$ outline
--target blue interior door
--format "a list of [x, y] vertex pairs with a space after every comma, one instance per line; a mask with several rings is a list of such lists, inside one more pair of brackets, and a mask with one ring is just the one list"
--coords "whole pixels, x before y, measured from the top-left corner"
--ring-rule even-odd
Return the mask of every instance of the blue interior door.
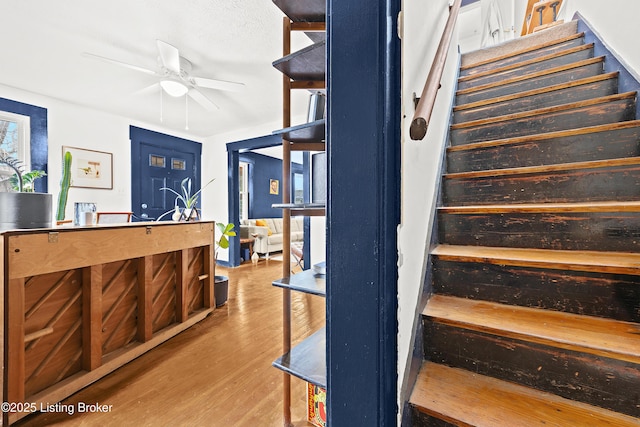
[[[191, 178], [191, 195], [200, 189], [200, 166], [201, 144], [194, 142], [154, 132], [132, 127], [131, 133], [132, 153], [132, 210], [137, 218], [144, 220], [171, 220], [171, 213], [162, 216], [173, 209], [176, 202], [175, 194], [161, 189], [168, 187], [182, 194], [181, 183], [187, 177]], [[178, 206], [183, 207], [182, 202], [178, 202]]]

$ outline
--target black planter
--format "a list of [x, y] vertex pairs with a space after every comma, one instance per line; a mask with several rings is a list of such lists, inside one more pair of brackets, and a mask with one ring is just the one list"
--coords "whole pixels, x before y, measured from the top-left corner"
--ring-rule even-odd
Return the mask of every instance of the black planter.
[[0, 192], [0, 231], [15, 229], [44, 228], [48, 228], [52, 226], [52, 195], [47, 193], [30, 193]]
[[227, 303], [228, 297], [228, 276], [217, 275], [215, 276], [214, 285], [215, 303], [216, 307], [220, 307]]

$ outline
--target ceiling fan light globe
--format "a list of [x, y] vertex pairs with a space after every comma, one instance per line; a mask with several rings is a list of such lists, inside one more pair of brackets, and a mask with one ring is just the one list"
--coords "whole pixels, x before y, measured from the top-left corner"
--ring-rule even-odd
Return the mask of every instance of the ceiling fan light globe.
[[180, 97], [185, 95], [188, 91], [188, 87], [182, 83], [174, 80], [161, 80], [160, 84], [163, 90], [169, 95], [173, 97]]

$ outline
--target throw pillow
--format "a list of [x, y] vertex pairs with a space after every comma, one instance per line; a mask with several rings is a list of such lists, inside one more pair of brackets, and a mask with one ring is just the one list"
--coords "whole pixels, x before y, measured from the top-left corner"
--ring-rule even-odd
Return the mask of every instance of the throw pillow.
[[257, 219], [256, 222], [256, 226], [262, 226], [267, 227], [268, 236], [272, 236], [272, 232], [268, 226], [265, 220], [261, 219]]

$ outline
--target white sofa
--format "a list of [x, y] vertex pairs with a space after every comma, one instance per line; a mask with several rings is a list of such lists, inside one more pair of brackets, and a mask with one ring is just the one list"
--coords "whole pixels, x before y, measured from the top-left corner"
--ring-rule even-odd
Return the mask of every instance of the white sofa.
[[[268, 226], [262, 226], [256, 225], [256, 219], [241, 220], [240, 225], [240, 238], [250, 238], [255, 237], [253, 245], [253, 251], [258, 253], [267, 255], [272, 252], [282, 251], [283, 247], [283, 218], [265, 218], [260, 220], [265, 222]], [[291, 243], [304, 242], [303, 217], [291, 217]]]

